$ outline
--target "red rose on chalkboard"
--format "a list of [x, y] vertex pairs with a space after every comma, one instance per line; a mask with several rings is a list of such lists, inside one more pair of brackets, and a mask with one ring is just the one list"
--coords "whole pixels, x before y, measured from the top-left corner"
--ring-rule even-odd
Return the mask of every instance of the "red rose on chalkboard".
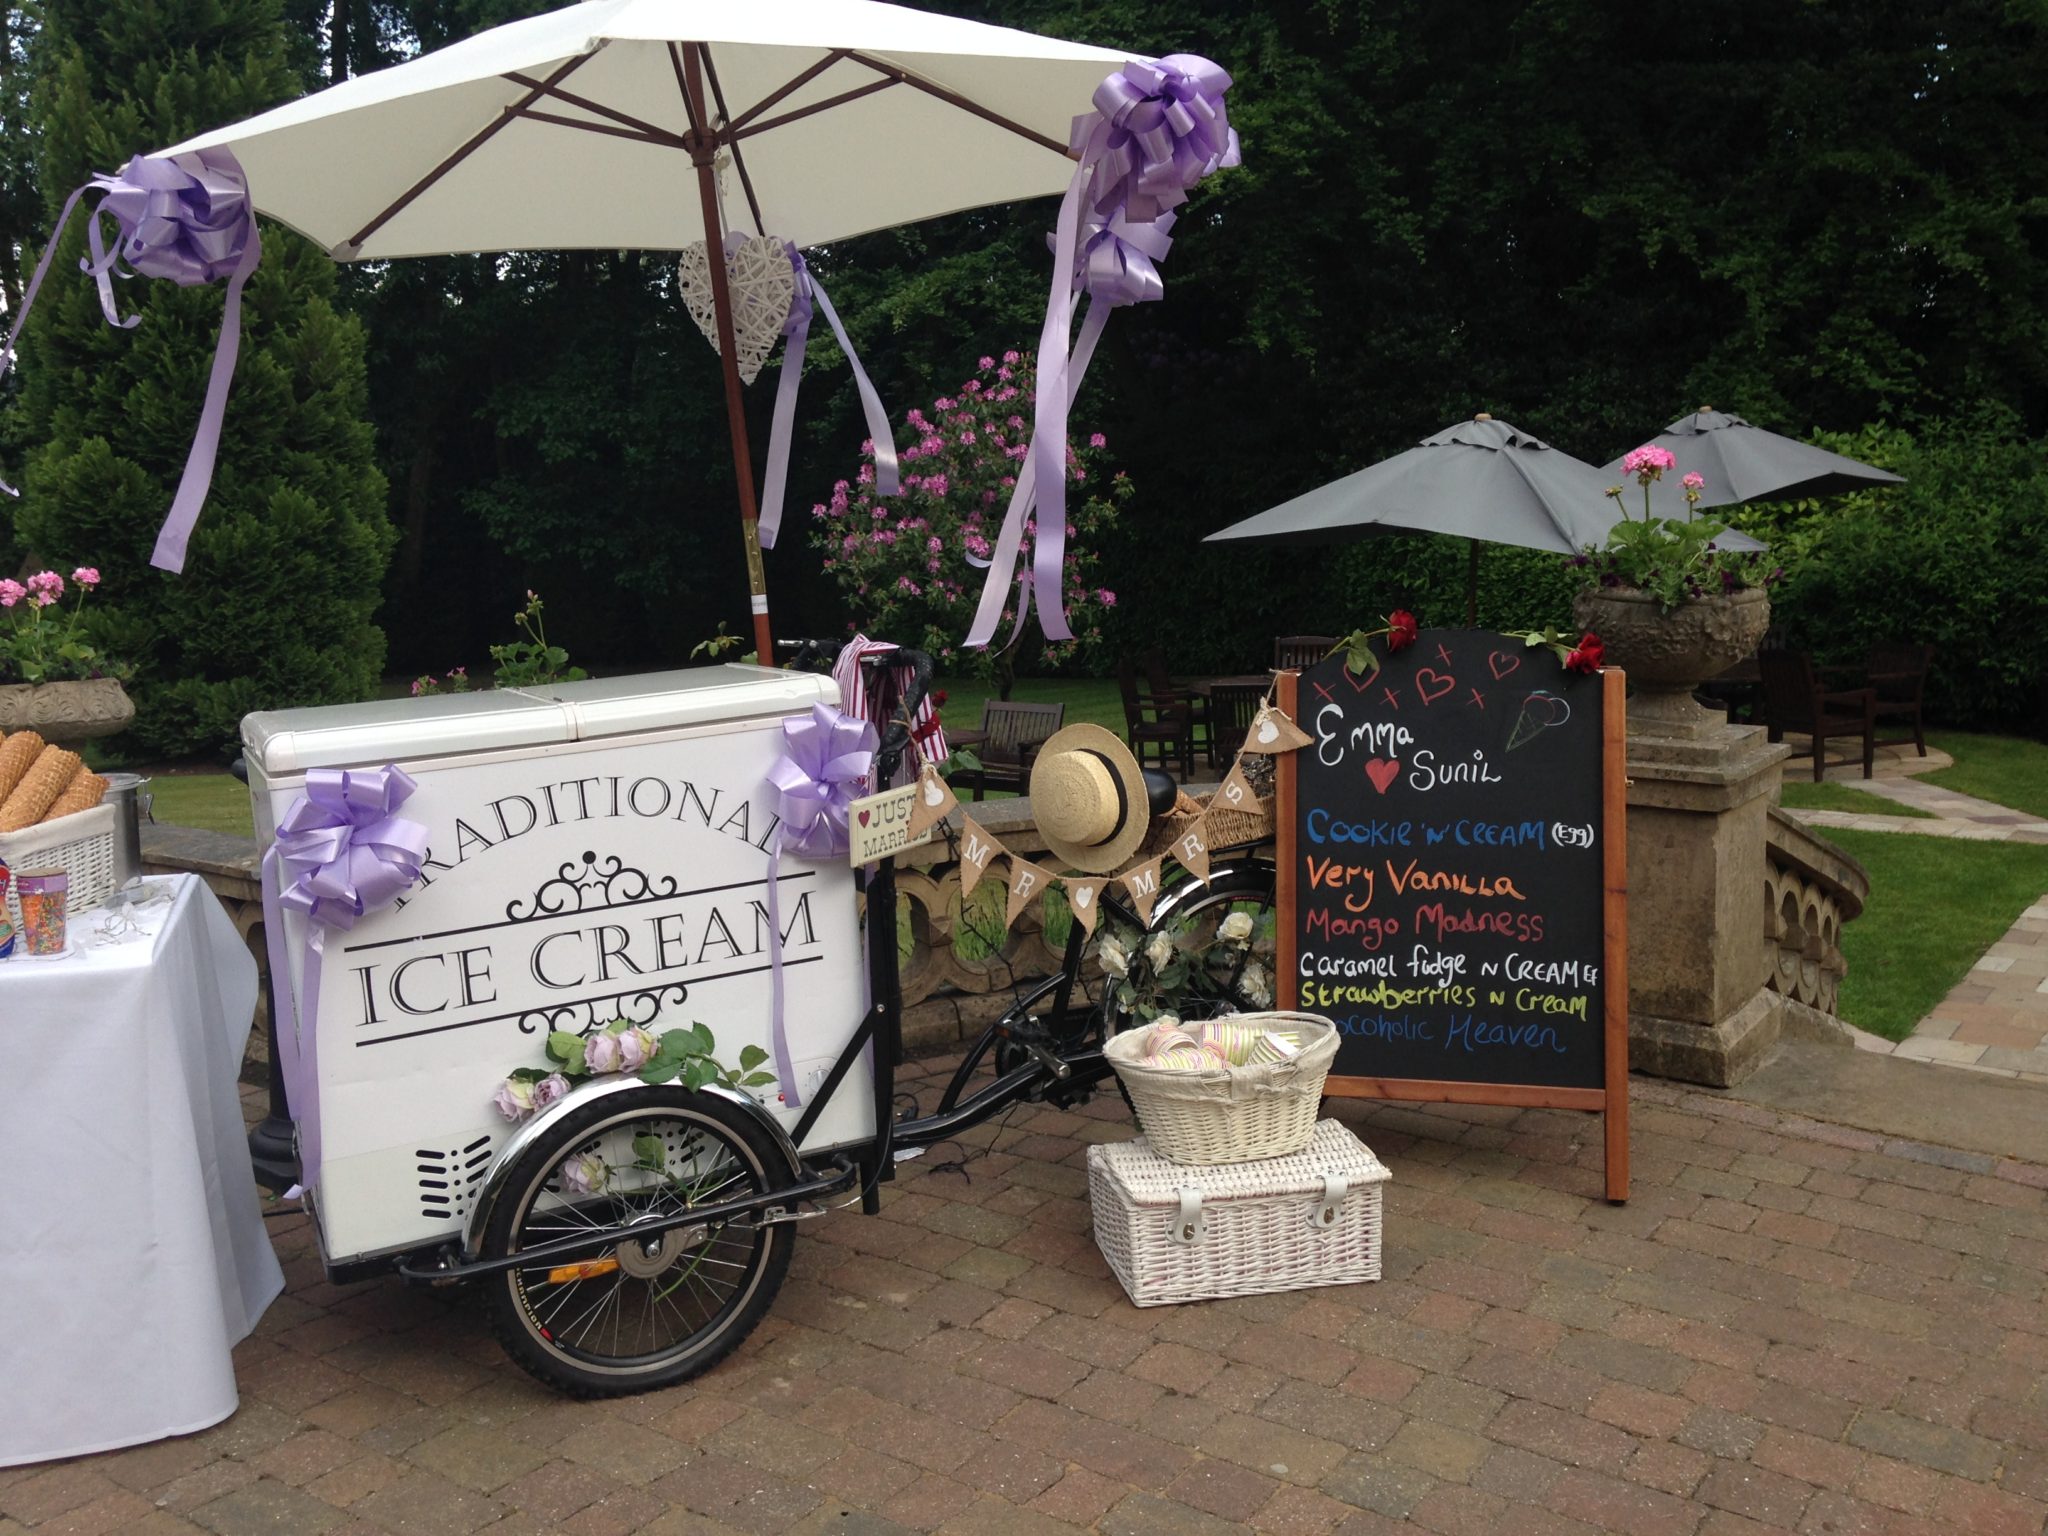
[[1405, 609], [1397, 609], [1388, 616], [1388, 647], [1390, 652], [1398, 652], [1415, 643], [1419, 637], [1419, 622], [1413, 613]]
[[1564, 666], [1568, 670], [1584, 673], [1594, 673], [1602, 666], [1604, 658], [1604, 646], [1597, 634], [1588, 632], [1583, 634], [1579, 644], [1564, 657]]

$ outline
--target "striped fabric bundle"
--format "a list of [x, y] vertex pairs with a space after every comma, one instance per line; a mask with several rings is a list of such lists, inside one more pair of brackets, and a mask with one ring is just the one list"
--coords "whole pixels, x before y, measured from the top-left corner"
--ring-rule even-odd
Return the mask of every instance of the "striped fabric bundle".
[[[870, 721], [880, 731], [885, 727], [897, 701], [912, 682], [913, 670], [907, 663], [890, 667], [881, 700], [870, 699], [860, 661], [863, 656], [899, 650], [895, 642], [873, 641], [857, 634], [839, 653], [832, 674], [841, 691], [841, 711], [856, 719]], [[922, 699], [910, 723], [918, 753], [906, 753], [898, 771], [897, 784], [910, 783], [917, 777], [920, 759], [938, 764], [950, 756], [938, 715], [929, 697]], [[866, 792], [885, 787], [867, 783]], [[875, 714], [878, 701], [884, 715]]]

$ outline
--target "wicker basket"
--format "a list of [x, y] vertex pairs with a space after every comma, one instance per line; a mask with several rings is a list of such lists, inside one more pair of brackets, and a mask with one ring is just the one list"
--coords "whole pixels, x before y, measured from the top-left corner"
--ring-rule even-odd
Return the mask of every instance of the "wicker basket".
[[1323, 1086], [1338, 1046], [1338, 1033], [1328, 1020], [1296, 1011], [1238, 1014], [1238, 1020], [1268, 1027], [1284, 1027], [1303, 1037], [1301, 1054], [1293, 1061], [1201, 1070], [1181, 1070], [1144, 1066], [1138, 1059], [1143, 1049], [1139, 1030], [1130, 1030], [1111, 1038], [1103, 1050], [1125, 1088], [1147, 1140], [1158, 1154], [1180, 1164], [1214, 1165], [1280, 1157], [1300, 1151], [1314, 1134]]
[[1228, 848], [1267, 841], [1273, 837], [1275, 800], [1270, 796], [1252, 800], [1250, 808], [1235, 809], [1219, 805], [1212, 795], [1208, 808], [1205, 827], [1208, 846], [1212, 849]]
[[[39, 868], [62, 868], [69, 876], [66, 910], [73, 915], [99, 907], [114, 890], [114, 849], [116, 814], [113, 805], [103, 805], [65, 816], [14, 833], [0, 834], [0, 860], [16, 873]], [[15, 881], [9, 880], [6, 895], [7, 914], [19, 930], [21, 919]]]
[[1139, 851], [1146, 856], [1167, 852], [1180, 835], [1201, 819], [1205, 810], [1204, 804], [1183, 790], [1179, 790], [1173, 809], [1152, 819], [1147, 835]]
[[1292, 1157], [1194, 1171], [1159, 1157], [1145, 1139], [1088, 1148], [1089, 1189], [1096, 1242], [1135, 1305], [1146, 1306], [1378, 1280], [1382, 1263], [1382, 1186], [1390, 1175], [1373, 1154], [1337, 1121], [1317, 1124], [1309, 1146]]

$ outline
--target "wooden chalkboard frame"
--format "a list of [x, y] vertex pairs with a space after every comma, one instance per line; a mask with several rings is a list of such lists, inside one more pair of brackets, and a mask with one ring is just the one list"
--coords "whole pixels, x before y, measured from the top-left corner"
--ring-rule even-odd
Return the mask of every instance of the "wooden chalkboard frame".
[[[1619, 668], [1603, 668], [1602, 800], [1604, 999], [1602, 1088], [1547, 1087], [1517, 1084], [1346, 1076], [1327, 1079], [1327, 1095], [1414, 1102], [1465, 1103], [1574, 1109], [1603, 1115], [1605, 1194], [1610, 1203], [1625, 1202], [1629, 1187], [1628, 1084], [1628, 996], [1625, 675]], [[1298, 1005], [1296, 926], [1296, 753], [1283, 753], [1277, 758], [1276, 789], [1278, 944], [1278, 1006], [1284, 1009]], [[1298, 670], [1279, 674], [1277, 696], [1289, 719], [1298, 719]]]

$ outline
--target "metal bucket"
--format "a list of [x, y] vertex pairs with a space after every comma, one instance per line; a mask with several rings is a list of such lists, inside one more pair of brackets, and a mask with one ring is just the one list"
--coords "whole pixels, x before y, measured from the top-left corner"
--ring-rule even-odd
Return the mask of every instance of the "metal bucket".
[[104, 775], [108, 785], [103, 802], [114, 807], [116, 812], [116, 832], [114, 848], [114, 881], [117, 889], [142, 873], [140, 826], [145, 819], [152, 820], [151, 811], [153, 800], [150, 779], [133, 773], [115, 772]]

